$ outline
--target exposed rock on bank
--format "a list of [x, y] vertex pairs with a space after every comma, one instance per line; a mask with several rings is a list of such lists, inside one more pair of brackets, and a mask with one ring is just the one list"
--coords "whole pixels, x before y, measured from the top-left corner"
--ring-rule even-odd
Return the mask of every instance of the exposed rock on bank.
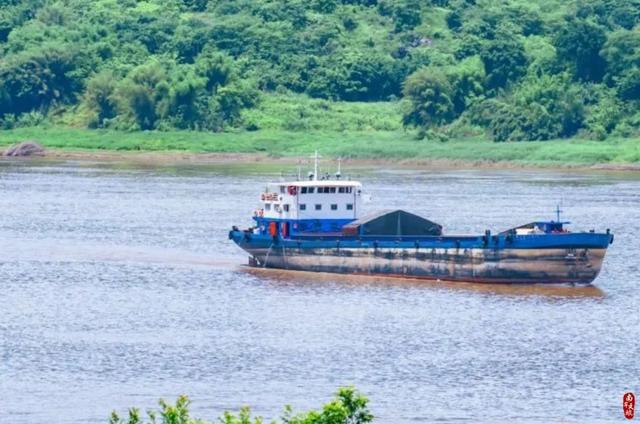
[[34, 141], [25, 141], [9, 147], [4, 153], [4, 156], [15, 157], [38, 156], [44, 156], [45, 151], [43, 147], [38, 143]]

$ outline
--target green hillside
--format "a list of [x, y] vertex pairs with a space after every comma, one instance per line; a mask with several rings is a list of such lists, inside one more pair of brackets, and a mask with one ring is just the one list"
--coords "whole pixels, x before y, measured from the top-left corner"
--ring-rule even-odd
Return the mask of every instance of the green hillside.
[[405, 128], [422, 137], [438, 140], [487, 137], [497, 141], [543, 140], [575, 137], [593, 139], [638, 137], [640, 129], [640, 0], [523, 1], [519, 0], [98, 0], [0, 0], [0, 127], [6, 129], [47, 125], [118, 130], [281, 131], [399, 131]]

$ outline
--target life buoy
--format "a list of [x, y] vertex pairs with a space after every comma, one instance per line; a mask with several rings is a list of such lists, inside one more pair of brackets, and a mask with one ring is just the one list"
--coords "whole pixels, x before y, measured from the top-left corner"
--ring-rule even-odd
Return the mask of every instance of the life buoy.
[[297, 193], [297, 187], [295, 186], [288, 186], [288, 193], [293, 196], [295, 196]]

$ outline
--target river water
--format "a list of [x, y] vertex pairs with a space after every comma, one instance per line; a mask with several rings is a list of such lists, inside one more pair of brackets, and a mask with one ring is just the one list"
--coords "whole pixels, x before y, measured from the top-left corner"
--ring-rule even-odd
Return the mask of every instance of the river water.
[[356, 170], [372, 198], [366, 209], [404, 208], [443, 224], [446, 232], [473, 233], [495, 231], [539, 218], [551, 218], [558, 200], [576, 229], [611, 229], [616, 236], [594, 287], [537, 288], [440, 284], [246, 269], [246, 256], [226, 238], [231, 225], [247, 226], [265, 181], [280, 178], [274, 170], [240, 166], [138, 168], [114, 165], [16, 162], [0, 162], [0, 423], [105, 423], [112, 409], [152, 408], [160, 397], [172, 399], [183, 392], [192, 398], [194, 415], [213, 420], [223, 411], [247, 404], [265, 418], [278, 418], [285, 403], [300, 411], [322, 405], [339, 386], [353, 384], [370, 398], [370, 407], [380, 423], [424, 422], [567, 423], [622, 421], [621, 395], [630, 389], [640, 395], [640, 322], [638, 285], [640, 274], [640, 178], [622, 175], [516, 171]]

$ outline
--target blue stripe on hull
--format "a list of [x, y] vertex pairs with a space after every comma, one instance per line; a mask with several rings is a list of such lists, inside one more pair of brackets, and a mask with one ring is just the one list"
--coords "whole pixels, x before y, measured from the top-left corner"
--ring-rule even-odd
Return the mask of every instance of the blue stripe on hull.
[[[413, 248], [426, 249], [433, 248], [492, 249], [496, 250], [505, 249], [558, 248], [607, 248], [613, 238], [610, 234], [596, 233], [563, 233], [559, 234], [546, 234], [513, 236], [495, 235], [486, 239], [481, 236], [456, 236], [404, 237], [400, 238], [391, 236], [362, 237], [328, 236], [297, 236], [285, 239], [277, 238], [275, 243], [290, 247], [315, 248], [333, 248], [337, 246], [347, 248]], [[274, 243], [274, 238], [267, 235], [259, 235], [238, 231], [231, 231], [230, 236], [236, 243], [243, 242], [258, 246], [269, 246]]]

